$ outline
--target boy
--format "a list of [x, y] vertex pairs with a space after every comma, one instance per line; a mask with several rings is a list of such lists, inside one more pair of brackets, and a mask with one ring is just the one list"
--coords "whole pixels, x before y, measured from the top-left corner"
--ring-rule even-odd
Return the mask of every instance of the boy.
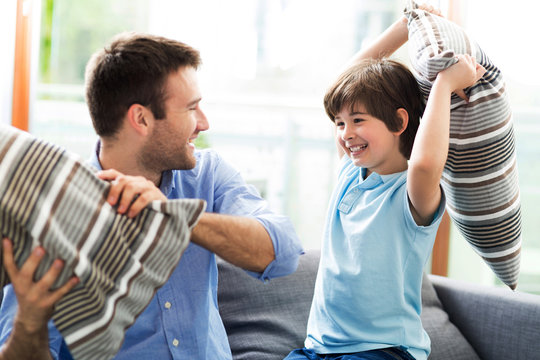
[[486, 71], [469, 56], [458, 56], [458, 63], [438, 75], [424, 109], [417, 83], [408, 69], [396, 62], [384, 59], [408, 40], [406, 19], [402, 19], [391, 26], [371, 47], [359, 53], [354, 62], [327, 91], [324, 102], [326, 112], [335, 125], [336, 143], [342, 160], [337, 186], [331, 198], [325, 229], [320, 263], [304, 348], [292, 351], [286, 359], [427, 359], [431, 342], [420, 321], [422, 271], [431, 251], [444, 208], [445, 202], [439, 183], [447, 155], [449, 140], [450, 99], [453, 92], [466, 99], [462, 89], [474, 84]]

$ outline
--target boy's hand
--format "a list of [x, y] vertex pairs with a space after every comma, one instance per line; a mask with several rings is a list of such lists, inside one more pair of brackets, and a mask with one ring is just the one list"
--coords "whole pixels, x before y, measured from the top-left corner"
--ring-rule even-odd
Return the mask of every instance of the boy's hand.
[[3, 263], [11, 282], [18, 301], [18, 310], [15, 322], [23, 327], [27, 334], [31, 334], [37, 332], [42, 331], [51, 317], [54, 309], [54, 305], [65, 295], [79, 282], [78, 278], [74, 276], [56, 290], [51, 289], [63, 267], [64, 263], [58, 259], [54, 261], [50, 269], [38, 281], [34, 282], [33, 278], [35, 272], [45, 253], [44, 249], [38, 246], [32, 252], [20, 269], [18, 269], [14, 261], [13, 254], [13, 245], [9, 239], [3, 238]]
[[462, 54], [457, 56], [458, 62], [438, 74], [436, 81], [441, 80], [447, 82], [453, 92], [461, 98], [468, 102], [468, 98], [463, 89], [474, 85], [486, 72], [485, 68], [476, 62], [475, 58], [470, 55]]
[[431, 5], [424, 3], [420, 3], [422, 4], [418, 4], [418, 8], [425, 11], [441, 17], [443, 16], [441, 11]]
[[111, 185], [107, 200], [112, 207], [118, 204], [117, 212], [123, 214], [127, 214], [128, 217], [132, 218], [136, 216], [151, 202], [155, 200], [166, 201], [167, 199], [163, 193], [149, 180], [141, 176], [131, 176], [125, 175], [113, 169], [97, 172], [97, 175], [100, 179], [110, 181]]

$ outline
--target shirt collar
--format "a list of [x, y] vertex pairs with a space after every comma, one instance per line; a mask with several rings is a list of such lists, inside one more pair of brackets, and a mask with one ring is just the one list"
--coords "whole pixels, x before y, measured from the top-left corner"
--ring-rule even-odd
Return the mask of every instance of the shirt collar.
[[88, 160], [88, 163], [93, 166], [97, 168], [99, 170], [103, 170], [103, 169], [99, 161], [99, 154], [101, 146], [101, 144], [100, 140], [98, 140], [90, 157]]
[[[173, 170], [167, 170], [162, 173], [161, 182], [159, 188], [166, 196], [175, 188], [175, 184], [173, 180]], [[101, 142], [102, 141], [98, 140], [93, 151], [89, 160], [88, 161], [89, 164], [95, 167], [99, 170], [103, 170], [99, 160], [99, 155], [101, 147]]]
[[173, 180], [173, 171], [171, 170], [167, 170], [163, 172], [162, 171], [161, 182], [159, 187], [163, 194], [168, 197], [172, 190], [175, 189], [175, 183]]
[[375, 186], [380, 183], [387, 183], [401, 176], [408, 170], [406, 170], [401, 172], [384, 175], [381, 175], [377, 173], [373, 172], [368, 176], [366, 177], [367, 172], [367, 168], [360, 168], [360, 176], [358, 180], [360, 185], [371, 187]]

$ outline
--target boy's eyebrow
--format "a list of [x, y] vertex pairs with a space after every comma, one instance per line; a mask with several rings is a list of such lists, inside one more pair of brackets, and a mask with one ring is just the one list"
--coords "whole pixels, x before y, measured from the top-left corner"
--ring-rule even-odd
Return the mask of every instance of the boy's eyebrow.
[[368, 115], [368, 113], [358, 111], [354, 111], [349, 114], [350, 116], [357, 115]]

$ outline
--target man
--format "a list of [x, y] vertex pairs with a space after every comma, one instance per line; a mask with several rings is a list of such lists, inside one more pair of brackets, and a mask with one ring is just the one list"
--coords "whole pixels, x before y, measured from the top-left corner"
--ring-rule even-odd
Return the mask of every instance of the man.
[[[113, 181], [108, 201], [128, 216], [134, 216], [151, 201], [156, 199], [201, 198], [207, 201], [207, 210], [193, 230], [190, 244], [167, 282], [157, 293], [149, 305], [128, 331], [116, 359], [231, 359], [226, 333], [217, 308], [217, 270], [215, 254], [228, 261], [247, 270], [250, 274], [264, 281], [294, 272], [302, 250], [292, 225], [287, 218], [272, 213], [253, 188], [245, 184], [237, 172], [211, 150], [196, 151], [193, 144], [199, 133], [209, 128], [208, 122], [200, 107], [201, 95], [197, 84], [196, 71], [200, 63], [199, 52], [182, 43], [160, 37], [138, 34], [123, 34], [112, 42], [110, 46], [94, 55], [87, 66], [86, 79], [86, 96], [94, 127], [100, 139], [90, 163], [102, 171], [98, 175], [103, 179]], [[49, 320], [55, 303], [78, 282], [73, 278], [56, 291], [48, 291], [63, 265], [59, 259], [43, 278], [34, 283], [32, 276], [43, 254], [43, 249], [37, 248], [20, 270], [13, 265], [10, 241], [4, 240], [4, 261], [13, 286], [6, 286], [0, 317], [0, 341], [5, 342], [0, 359], [49, 358], [71, 358], [61, 336]]]

